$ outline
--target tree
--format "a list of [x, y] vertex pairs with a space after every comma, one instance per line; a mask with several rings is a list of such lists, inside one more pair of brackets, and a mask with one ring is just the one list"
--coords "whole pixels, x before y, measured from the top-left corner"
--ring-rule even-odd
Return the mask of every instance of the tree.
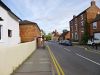
[[88, 42], [89, 36], [89, 25], [87, 21], [86, 21], [84, 25], [84, 33], [82, 37], [81, 44], [86, 44]]
[[45, 34], [45, 37], [47, 41], [52, 39], [50, 38], [52, 37], [50, 33], [49, 32], [46, 36]]

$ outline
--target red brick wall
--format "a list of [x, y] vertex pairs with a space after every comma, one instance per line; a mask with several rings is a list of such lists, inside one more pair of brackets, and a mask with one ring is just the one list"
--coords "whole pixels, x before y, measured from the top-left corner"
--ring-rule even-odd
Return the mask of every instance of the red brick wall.
[[70, 37], [70, 32], [69, 32], [65, 35], [65, 39], [70, 39], [68, 40], [72, 39]]
[[93, 29], [93, 24], [91, 24], [91, 32], [90, 34], [92, 37], [94, 33], [99, 32], [100, 32], [100, 21], [97, 21], [97, 29]]
[[90, 23], [94, 20], [92, 19], [96, 19], [95, 18], [98, 13], [99, 11], [100, 13], [100, 8], [97, 7], [97, 6], [93, 6], [87, 10], [87, 19], [88, 23]]
[[33, 41], [35, 38], [40, 36], [40, 32], [37, 26], [35, 25], [20, 25], [20, 30], [21, 42], [26, 42]]
[[[100, 9], [98, 7], [94, 6], [90, 7], [89, 9], [82, 13], [84, 18], [83, 17], [84, 24], [87, 20], [88, 23], [91, 23], [96, 16], [99, 11], [100, 13]], [[75, 23], [75, 18], [71, 20], [73, 23], [71, 26], [71, 23], [70, 24], [70, 28], [71, 34], [73, 33], [77, 32], [78, 34], [78, 38], [79, 40], [77, 41], [81, 41], [82, 37], [82, 35], [85, 33], [81, 31], [83, 30], [84, 32], [84, 27], [82, 27], [81, 22], [81, 14], [76, 17], [78, 21], [78, 24], [77, 29], [79, 30], [75, 31], [76, 28]], [[91, 25], [90, 28], [88, 30], [89, 36], [91, 32], [89, 31], [93, 31], [91, 29]], [[71, 27], [72, 25], [73, 27], [73, 31], [72, 31]], [[71, 40], [72, 38], [72, 34], [71, 36]], [[73, 36], [74, 36], [74, 35], [73, 34]]]

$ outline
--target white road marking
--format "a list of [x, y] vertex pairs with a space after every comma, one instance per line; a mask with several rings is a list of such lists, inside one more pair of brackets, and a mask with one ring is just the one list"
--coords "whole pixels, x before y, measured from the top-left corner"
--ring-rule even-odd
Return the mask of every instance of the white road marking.
[[70, 52], [71, 50], [64, 48], [65, 50]]
[[78, 56], [83, 58], [87, 60], [100, 66], [100, 63], [94, 61], [81, 55], [77, 53], [75, 54], [78, 55]]
[[94, 53], [100, 54], [100, 51], [96, 50], [89, 50], [88, 48], [77, 46], [74, 47], [84, 48], [86, 52], [87, 51]]

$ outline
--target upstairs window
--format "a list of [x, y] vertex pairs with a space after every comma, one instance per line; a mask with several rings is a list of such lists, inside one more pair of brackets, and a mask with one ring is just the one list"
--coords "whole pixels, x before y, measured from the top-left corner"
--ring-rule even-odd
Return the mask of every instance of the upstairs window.
[[71, 26], [71, 30], [73, 33], [73, 26]]
[[77, 31], [77, 26], [75, 26], [75, 30]]
[[81, 26], [84, 26], [84, 21], [81, 21]]
[[83, 13], [81, 16], [81, 20], [83, 20]]
[[8, 37], [12, 37], [12, 30], [8, 29]]
[[93, 29], [97, 29], [97, 22], [94, 22], [93, 25]]
[[77, 18], [75, 18], [75, 22], [77, 25]]

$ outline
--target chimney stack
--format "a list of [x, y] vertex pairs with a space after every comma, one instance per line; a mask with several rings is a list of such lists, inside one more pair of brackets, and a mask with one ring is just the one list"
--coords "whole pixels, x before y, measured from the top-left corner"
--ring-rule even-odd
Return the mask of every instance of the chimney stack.
[[73, 18], [77, 17], [75, 16], [77, 15], [73, 15]]
[[95, 6], [96, 4], [95, 0], [92, 0], [91, 2], [91, 6]]

